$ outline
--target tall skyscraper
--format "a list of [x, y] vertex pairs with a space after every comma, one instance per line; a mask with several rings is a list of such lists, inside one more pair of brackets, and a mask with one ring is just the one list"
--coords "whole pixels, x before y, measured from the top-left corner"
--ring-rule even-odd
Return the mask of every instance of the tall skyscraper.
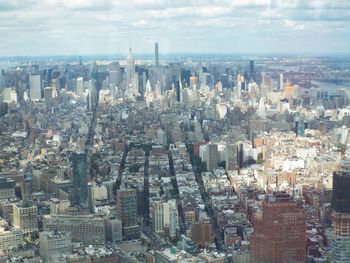
[[280, 76], [279, 81], [279, 90], [282, 91], [284, 87], [284, 77], [282, 72], [279, 76]]
[[227, 144], [226, 147], [225, 156], [226, 170], [232, 170], [236, 169], [238, 163], [237, 160], [237, 145], [233, 144]]
[[73, 197], [72, 204], [75, 205], [87, 205], [88, 201], [88, 168], [87, 155], [84, 153], [76, 153], [76, 152], [71, 155], [70, 159], [72, 167], [73, 173]]
[[130, 99], [135, 99], [139, 92], [138, 91], [138, 77], [135, 71], [135, 65], [134, 58], [131, 52], [131, 47], [127, 58], [126, 73], [126, 89], [127, 97]]
[[159, 60], [158, 47], [158, 43], [155, 43], [155, 65], [158, 69], [159, 65]]
[[84, 93], [84, 82], [83, 77], [78, 77], [76, 81], [77, 82], [76, 87], [76, 92], [79, 97], [82, 97]]
[[118, 189], [117, 192], [117, 217], [122, 220], [123, 234], [123, 240], [130, 240], [139, 238], [140, 233], [139, 232], [139, 226], [137, 222], [137, 211], [138, 213], [137, 204], [137, 194], [135, 189]]
[[238, 73], [236, 80], [236, 88], [237, 94], [236, 96], [237, 98], [241, 98], [242, 88], [242, 82], [244, 85], [244, 76], [239, 74]]
[[42, 90], [41, 75], [37, 74], [39, 75], [30, 75], [29, 79], [30, 93], [30, 99], [33, 100], [40, 100], [42, 97]]
[[255, 78], [254, 62], [253, 60], [250, 60], [250, 68], [249, 75], [250, 81], [253, 81]]
[[338, 170], [334, 172], [333, 177], [333, 191], [331, 204], [332, 210], [332, 227], [333, 229], [331, 243], [331, 251], [330, 255], [329, 262], [335, 263], [350, 262], [350, 190], [350, 160], [343, 160], [340, 164]]
[[207, 146], [206, 157], [206, 161], [207, 171], [212, 171], [217, 168], [218, 160], [218, 145], [216, 144], [209, 143]]
[[251, 238], [251, 262], [256, 263], [278, 263], [282, 262], [287, 263], [304, 263], [306, 259], [306, 215], [304, 209], [286, 193], [275, 193], [272, 195], [268, 195], [262, 204], [262, 209], [261, 213], [255, 215], [253, 222], [254, 228], [254, 232]]

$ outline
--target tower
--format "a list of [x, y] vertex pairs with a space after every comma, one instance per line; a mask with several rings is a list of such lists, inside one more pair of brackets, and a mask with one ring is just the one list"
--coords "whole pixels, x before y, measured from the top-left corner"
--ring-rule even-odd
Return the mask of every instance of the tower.
[[250, 60], [250, 68], [249, 75], [250, 81], [253, 81], [255, 77], [254, 65], [254, 61], [252, 60]]
[[330, 262], [335, 263], [346, 262], [350, 262], [350, 194], [349, 190], [350, 184], [350, 160], [342, 160], [337, 170], [333, 174], [333, 191], [331, 203], [332, 211], [332, 227], [333, 229], [331, 243]]
[[135, 70], [135, 65], [134, 58], [131, 52], [132, 52], [130, 47], [129, 52], [129, 53], [127, 57], [126, 74], [126, 89], [127, 97], [130, 99], [134, 99], [134, 97], [138, 95], [138, 79]]
[[279, 80], [279, 90], [282, 91], [283, 91], [284, 83], [284, 77], [282, 72], [279, 76], [280, 77]]
[[83, 77], [78, 77], [76, 81], [77, 82], [76, 87], [76, 92], [79, 97], [82, 97], [84, 93], [84, 84]]
[[156, 41], [155, 46], [155, 65], [157, 69], [159, 66], [159, 59], [158, 48], [158, 44]]
[[30, 75], [29, 79], [30, 93], [30, 99], [33, 100], [40, 100], [42, 97], [42, 90], [41, 75], [37, 74], [39, 75]]
[[206, 161], [207, 171], [212, 171], [217, 168], [218, 158], [218, 145], [216, 144], [209, 143], [207, 146], [206, 157]]
[[73, 197], [72, 204], [75, 205], [87, 205], [88, 201], [88, 168], [87, 155], [84, 153], [76, 153], [76, 152], [71, 155], [70, 159], [72, 167], [73, 175]]
[[135, 189], [119, 189], [117, 192], [117, 216], [122, 222], [122, 228], [123, 236], [124, 240], [128, 240], [137, 239], [139, 236], [139, 226], [137, 223], [137, 194]]
[[266, 198], [262, 204], [262, 212], [255, 214], [253, 221], [254, 228], [254, 232], [251, 238], [251, 251], [252, 263], [277, 263], [282, 262], [287, 263], [291, 262], [296, 263], [304, 263], [306, 260], [306, 214], [304, 210], [297, 202], [293, 200], [289, 194], [281, 192], [266, 196]]

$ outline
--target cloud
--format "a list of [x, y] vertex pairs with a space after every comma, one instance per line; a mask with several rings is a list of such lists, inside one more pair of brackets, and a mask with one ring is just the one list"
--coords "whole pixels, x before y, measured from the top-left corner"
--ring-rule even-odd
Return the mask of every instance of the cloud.
[[[350, 28], [350, 1], [346, 0], [229, 0], [129, 0], [39, 0], [0, 0], [0, 56], [15, 55], [62, 54], [87, 53], [125, 53], [130, 43], [135, 46], [134, 50], [141, 52], [153, 52], [152, 41], [159, 41], [161, 50], [163, 42], [167, 52], [195, 51], [230, 52], [243, 51], [248, 52], [267, 51], [273, 47], [275, 51], [290, 50], [297, 46], [301, 52], [309, 50], [334, 51], [334, 46], [328, 45], [329, 39], [338, 42], [337, 49], [348, 53], [350, 48], [346, 43], [350, 42], [350, 37], [346, 29]], [[315, 36], [313, 40], [304, 41], [311, 35]], [[300, 45], [295, 45], [298, 40]], [[290, 43], [285, 39], [291, 39]]]

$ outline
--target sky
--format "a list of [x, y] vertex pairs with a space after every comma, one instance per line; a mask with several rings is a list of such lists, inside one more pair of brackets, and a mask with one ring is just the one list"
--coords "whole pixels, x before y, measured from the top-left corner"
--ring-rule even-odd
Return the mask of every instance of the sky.
[[135, 53], [152, 53], [154, 49], [154, 42], [159, 42], [159, 54], [178, 53], [240, 53], [249, 54], [272, 53], [296, 53], [303, 54], [350, 53], [350, 0], [344, 0], [149, 0], [0, 0], [0, 56], [77, 55], [112, 54], [127, 54], [130, 45]]

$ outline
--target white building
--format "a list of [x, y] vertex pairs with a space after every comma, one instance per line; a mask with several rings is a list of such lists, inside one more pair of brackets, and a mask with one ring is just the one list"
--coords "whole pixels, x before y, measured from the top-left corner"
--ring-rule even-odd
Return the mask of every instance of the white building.
[[164, 201], [154, 201], [152, 204], [152, 215], [154, 231], [159, 234], [163, 234], [165, 229], [168, 229], [169, 233], [169, 237], [174, 237], [176, 236], [176, 232], [178, 225], [178, 213], [177, 208], [176, 201], [177, 200], [173, 199], [172, 200]]

